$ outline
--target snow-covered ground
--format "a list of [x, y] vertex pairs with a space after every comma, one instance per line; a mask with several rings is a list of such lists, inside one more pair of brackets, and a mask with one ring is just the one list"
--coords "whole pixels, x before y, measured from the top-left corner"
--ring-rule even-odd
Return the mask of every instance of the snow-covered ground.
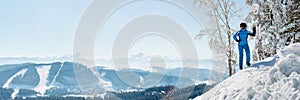
[[224, 100], [222, 99], [229, 100], [300, 100], [300, 44], [293, 44], [283, 49], [278, 51], [280, 52], [276, 56], [257, 63], [253, 64], [253, 66], [239, 72], [225, 80], [220, 83], [210, 90], [204, 94], [194, 99], [197, 100]]

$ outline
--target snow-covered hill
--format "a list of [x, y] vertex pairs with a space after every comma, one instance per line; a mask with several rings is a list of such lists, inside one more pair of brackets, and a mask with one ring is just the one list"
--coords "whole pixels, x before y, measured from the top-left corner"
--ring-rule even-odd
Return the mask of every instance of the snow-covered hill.
[[194, 99], [199, 100], [224, 100], [222, 99], [229, 100], [300, 100], [300, 44], [293, 44], [279, 51], [279, 54], [274, 57], [269, 58], [263, 61], [253, 64], [253, 66], [239, 72], [220, 83], [210, 90], [204, 94]]
[[[57, 96], [80, 95], [86, 95], [80, 88], [78, 84], [74, 70], [74, 65], [77, 63], [67, 62], [62, 63], [60, 62], [53, 62], [55, 63], [43, 64], [28, 63], [22, 64], [18, 64], [4, 65], [0, 66], [0, 100], [3, 98], [25, 97], [46, 96]], [[162, 86], [171, 85], [175, 86], [179, 80], [187, 83], [182, 83], [184, 87], [188, 86], [195, 85], [190, 83], [194, 82], [196, 85], [200, 81], [207, 81], [209, 78], [210, 70], [205, 69], [185, 68], [166, 69], [166, 73], [156, 72], [151, 72], [143, 70], [137, 69], [130, 69], [116, 70], [110, 69], [106, 67], [100, 66], [96, 66], [98, 67], [93, 67], [101, 79], [102, 85], [103, 90], [110, 91], [121, 91], [143, 89], [143, 88], [136, 87], [154, 82], [151, 81], [159, 81], [155, 84], [150, 85], [157, 86]], [[128, 84], [118, 77], [117, 73], [128, 73], [133, 71], [140, 78], [140, 82], [135, 83], [135, 86]], [[198, 71], [199, 73], [198, 77], [193, 77], [197, 79], [193, 79], [189, 78], [189, 75], [193, 75], [192, 73], [196, 73]], [[185, 76], [180, 74], [183, 70], [189, 71], [192, 74], [185, 74]], [[79, 64], [79, 67], [86, 68], [84, 65]], [[154, 77], [145, 77], [150, 74]], [[93, 93], [94, 94], [102, 94], [100, 93]]]

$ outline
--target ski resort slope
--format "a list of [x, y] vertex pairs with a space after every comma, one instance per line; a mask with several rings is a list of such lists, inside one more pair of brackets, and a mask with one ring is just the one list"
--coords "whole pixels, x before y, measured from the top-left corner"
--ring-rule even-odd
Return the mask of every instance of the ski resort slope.
[[300, 43], [296, 44], [293, 44], [285, 48], [286, 49], [279, 50], [278, 54], [274, 57], [269, 58], [265, 60], [254, 64], [250, 67], [240, 71], [227, 79], [223, 81], [210, 90], [204, 94], [195, 98], [195, 100], [254, 100], [300, 100]]

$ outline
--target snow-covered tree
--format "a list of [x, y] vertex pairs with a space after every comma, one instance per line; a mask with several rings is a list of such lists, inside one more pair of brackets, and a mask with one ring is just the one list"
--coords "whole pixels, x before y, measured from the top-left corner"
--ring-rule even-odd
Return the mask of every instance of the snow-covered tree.
[[284, 15], [286, 16], [284, 22], [284, 27], [285, 27], [281, 35], [284, 37], [285, 37], [285, 41], [286, 41], [285, 45], [289, 45], [291, 43], [300, 42], [300, 35], [299, 37], [300, 29], [300, 0], [281, 0], [281, 3], [284, 5], [285, 9]]
[[250, 5], [252, 6], [248, 16], [247, 16], [245, 20], [256, 24], [258, 28], [258, 33], [256, 39], [256, 44], [255, 48], [253, 52], [253, 56], [254, 60], [261, 60], [265, 58], [273, 55], [277, 53], [277, 49], [284, 47], [290, 38], [289, 34], [284, 34], [287, 32], [286, 29], [288, 25], [286, 25], [286, 20], [291, 18], [290, 17], [290, 16], [286, 14], [286, 13], [290, 12], [284, 4], [283, 5], [284, 0], [246, 0], [246, 4]]
[[[233, 65], [236, 64], [236, 54], [234, 51], [235, 45], [233, 40], [232, 37], [235, 31], [237, 31], [232, 28], [232, 24], [235, 18], [240, 18], [240, 17], [237, 12], [241, 10], [237, 8], [236, 3], [235, 1], [231, 0], [194, 0], [195, 4], [202, 5], [206, 5], [205, 8], [199, 8], [202, 9], [208, 9], [208, 11], [210, 11], [205, 13], [209, 16], [214, 20], [210, 23], [214, 24], [212, 28], [201, 30], [200, 33], [195, 37], [198, 39], [203, 37], [204, 36], [208, 36], [210, 40], [209, 41], [209, 45], [212, 51], [214, 59], [214, 64], [213, 62], [214, 69], [221, 70], [222, 70], [222, 66], [228, 66], [228, 72], [230, 76], [233, 74]], [[199, 6], [202, 7], [204, 6]]]

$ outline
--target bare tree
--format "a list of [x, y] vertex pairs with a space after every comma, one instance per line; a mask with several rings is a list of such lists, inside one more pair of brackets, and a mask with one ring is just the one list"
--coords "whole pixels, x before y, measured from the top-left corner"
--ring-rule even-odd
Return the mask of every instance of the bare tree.
[[[230, 76], [234, 73], [233, 66], [236, 62], [236, 54], [234, 51], [235, 46], [232, 37], [235, 31], [232, 27], [233, 20], [240, 19], [242, 18], [237, 13], [241, 10], [237, 8], [236, 3], [235, 1], [231, 0], [196, 0], [193, 2], [197, 5], [199, 5], [200, 9], [209, 9], [207, 10], [211, 12], [205, 12], [208, 16], [212, 17], [213, 21], [211, 22], [216, 27], [212, 27], [208, 29], [201, 30], [199, 34], [195, 37], [198, 39], [202, 38], [204, 36], [208, 36], [210, 40], [209, 43], [211, 49], [214, 55], [214, 63], [218, 68], [222, 68], [220, 66], [228, 65], [228, 72]], [[207, 6], [203, 7], [203, 4]]]

